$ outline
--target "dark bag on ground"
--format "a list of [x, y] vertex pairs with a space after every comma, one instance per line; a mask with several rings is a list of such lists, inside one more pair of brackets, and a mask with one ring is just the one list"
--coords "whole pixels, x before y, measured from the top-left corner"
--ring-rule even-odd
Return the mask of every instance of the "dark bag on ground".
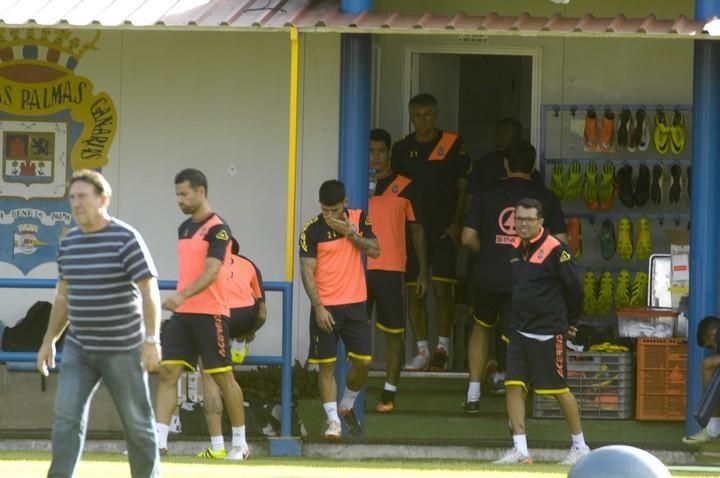
[[[280, 429], [279, 412], [277, 408], [279, 404], [257, 402], [252, 404], [245, 402], [245, 432], [247, 437], [257, 437], [280, 436]], [[195, 402], [186, 400], [179, 406], [179, 415], [181, 426], [181, 433], [186, 436], [208, 436], [208, 431], [204, 413], [203, 402]], [[293, 406], [292, 417], [292, 436], [305, 436], [303, 427]], [[232, 430], [226, 408], [224, 408], [221, 422], [224, 436], [232, 436]]]
[[34, 303], [27, 312], [24, 318], [12, 327], [6, 327], [2, 335], [2, 340], [0, 344], [0, 349], [7, 352], [34, 352], [38, 351], [41, 345], [48, 326], [52, 304], [44, 301], [39, 301]]

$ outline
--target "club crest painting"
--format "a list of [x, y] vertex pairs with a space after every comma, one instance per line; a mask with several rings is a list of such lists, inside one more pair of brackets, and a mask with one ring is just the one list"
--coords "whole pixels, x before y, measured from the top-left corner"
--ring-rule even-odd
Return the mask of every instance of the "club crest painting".
[[67, 182], [73, 170], [85, 168], [100, 169], [108, 163], [108, 155], [117, 129], [117, 113], [112, 99], [104, 92], [95, 93], [92, 81], [74, 72], [84, 54], [95, 53], [100, 32], [84, 31], [81, 38], [68, 31], [53, 29], [0, 29], [0, 151], [2, 155], [0, 182], [0, 261], [12, 264], [25, 275], [40, 264], [55, 261], [58, 239], [71, 226], [72, 218], [67, 197]]

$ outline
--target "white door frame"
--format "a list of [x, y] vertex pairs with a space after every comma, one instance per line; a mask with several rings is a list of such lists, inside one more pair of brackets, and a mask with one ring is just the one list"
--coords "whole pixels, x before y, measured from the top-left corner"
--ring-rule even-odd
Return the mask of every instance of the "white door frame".
[[[516, 56], [526, 56], [531, 57], [532, 65], [530, 142], [537, 148], [539, 137], [538, 125], [541, 101], [540, 97], [541, 63], [541, 47], [511, 47], [475, 45], [431, 44], [410, 44], [405, 46], [403, 81], [403, 105], [405, 109], [411, 98], [411, 84], [418, 84], [419, 78], [414, 78], [419, 69], [413, 69], [413, 56], [424, 53], [437, 54], [489, 55]], [[406, 110], [403, 121], [403, 134], [410, 132], [410, 120]]]

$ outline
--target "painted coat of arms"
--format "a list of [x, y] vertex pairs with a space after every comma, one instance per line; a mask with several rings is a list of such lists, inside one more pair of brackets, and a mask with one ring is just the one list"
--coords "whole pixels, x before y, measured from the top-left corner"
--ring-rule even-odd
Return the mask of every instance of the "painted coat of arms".
[[59, 238], [71, 225], [72, 221], [66, 185], [73, 170], [85, 168], [100, 169], [107, 164], [109, 151], [116, 132], [117, 116], [114, 104], [107, 93], [94, 94], [91, 80], [75, 73], [79, 60], [89, 51], [96, 50], [100, 32], [82, 32], [90, 37], [84, 40], [67, 30], [34, 28], [12, 29], [0, 29], [0, 151], [1, 155], [0, 180], [0, 261], [12, 264], [25, 275], [40, 264], [55, 261]]

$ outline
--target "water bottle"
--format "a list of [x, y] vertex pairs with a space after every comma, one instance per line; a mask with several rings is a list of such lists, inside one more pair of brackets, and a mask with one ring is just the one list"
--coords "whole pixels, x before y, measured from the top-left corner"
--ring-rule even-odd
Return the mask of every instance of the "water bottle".
[[372, 197], [374, 194], [376, 189], [377, 181], [376, 176], [376, 172], [374, 168], [370, 168], [369, 171], [368, 177], [369, 181], [369, 188], [368, 197]]

